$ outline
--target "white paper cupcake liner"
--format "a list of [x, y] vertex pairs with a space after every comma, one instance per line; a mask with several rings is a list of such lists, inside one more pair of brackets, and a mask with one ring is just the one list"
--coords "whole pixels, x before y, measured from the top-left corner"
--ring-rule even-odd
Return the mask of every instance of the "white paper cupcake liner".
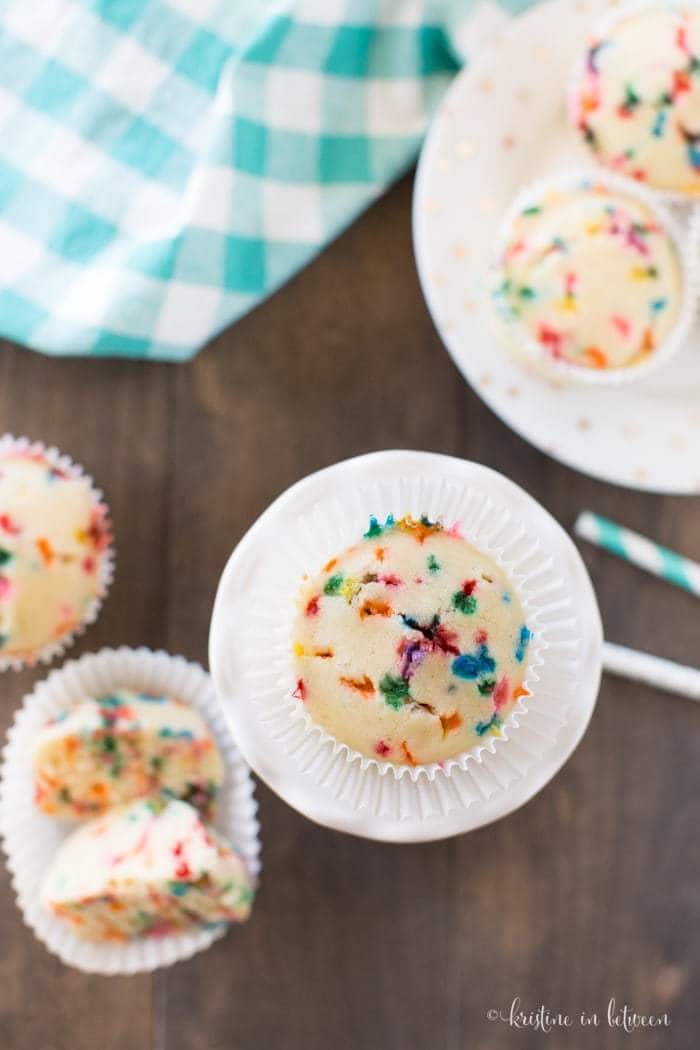
[[[700, 9], [700, 0], [628, 0], [628, 3], [610, 5], [609, 9], [592, 24], [587, 41], [602, 39], [628, 18], [650, 11], [668, 8], [683, 10]], [[678, 207], [680, 220], [690, 211], [700, 208], [700, 192], [696, 195], [672, 190], [658, 188], [644, 184], [649, 193], [658, 201]], [[572, 123], [572, 114], [575, 110], [575, 98], [585, 72], [587, 43], [582, 48], [570, 70], [565, 89], [567, 119]], [[639, 182], [615, 171], [597, 158], [591, 149], [591, 161], [597, 164], [597, 171], [615, 174], [632, 188], [640, 186]], [[572, 128], [575, 134], [581, 136], [576, 128]]]
[[149, 972], [187, 958], [206, 948], [227, 931], [226, 925], [156, 938], [139, 938], [123, 943], [95, 943], [83, 940], [67, 925], [43, 907], [38, 896], [42, 879], [59, 843], [75, 826], [39, 813], [33, 802], [33, 780], [29, 754], [37, 733], [46, 722], [87, 697], [101, 695], [120, 687], [173, 696], [190, 704], [203, 715], [218, 744], [226, 770], [224, 783], [217, 801], [217, 815], [214, 826], [239, 850], [255, 883], [261, 868], [259, 833], [252, 777], [228, 730], [212, 686], [211, 679], [199, 665], [162, 652], [124, 648], [108, 649], [70, 661], [37, 685], [18, 712], [8, 734], [0, 776], [0, 833], [17, 901], [25, 921], [46, 947], [66, 964], [86, 972], [110, 975]]
[[[113, 537], [108, 547], [99, 554], [98, 594], [93, 598], [83, 615], [78, 626], [60, 639], [48, 643], [29, 658], [0, 654], [0, 672], [7, 670], [19, 670], [39, 664], [47, 664], [63, 654], [85, 631], [88, 626], [96, 621], [114, 577], [115, 557]], [[96, 508], [104, 509], [105, 520], [109, 522], [109, 509], [102, 492], [80, 465], [54, 447], [6, 433], [0, 437], [0, 456], [13, 452], [44, 456], [51, 466], [68, 474], [74, 479], [82, 481], [88, 487]]]
[[[554, 744], [576, 699], [582, 654], [588, 650], [591, 623], [581, 620], [585, 610], [600, 627], [595, 602], [578, 604], [572, 591], [568, 549], [562, 550], [561, 531], [546, 514], [518, 488], [485, 467], [422, 453], [386, 452], [339, 464], [292, 487], [263, 515], [234, 552], [220, 584], [212, 625], [210, 657], [215, 683], [238, 740], [264, 751], [264, 739], [270, 743], [269, 763], [251, 764], [284, 796], [285, 790], [270, 768], [277, 754], [283, 754], [314, 788], [319, 798], [385, 820], [430, 820], [492, 797], [522, 779]], [[532, 634], [526, 682], [530, 695], [520, 700], [504, 722], [501, 734], [442, 764], [398, 765], [365, 756], [338, 741], [315, 723], [292, 695], [295, 685], [292, 648], [296, 601], [304, 574], [315, 574], [327, 560], [352, 545], [365, 531], [371, 514], [381, 520], [389, 513], [457, 522], [464, 537], [494, 558], [509, 578], [521, 602]], [[321, 498], [306, 494], [311, 481], [324, 479]], [[468, 483], [451, 467], [469, 468]]]
[[628, 367], [603, 370], [580, 367], [565, 361], [553, 360], [517, 320], [508, 320], [501, 316], [495, 303], [492, 311], [499, 334], [515, 354], [521, 356], [548, 376], [591, 386], [616, 387], [635, 382], [664, 367], [686, 343], [695, 319], [700, 291], [698, 263], [692, 224], [689, 218], [684, 230], [673, 214], [659, 201], [658, 196], [631, 180], [615, 174], [602, 167], [563, 170], [544, 176], [521, 189], [507, 210], [500, 225], [492, 265], [492, 287], [502, 270], [500, 261], [511, 234], [514, 220], [528, 204], [538, 201], [550, 190], [573, 190], [590, 181], [637, 200], [652, 212], [669, 236], [677, 254], [682, 280], [681, 303], [677, 320], [667, 337], [644, 362]]

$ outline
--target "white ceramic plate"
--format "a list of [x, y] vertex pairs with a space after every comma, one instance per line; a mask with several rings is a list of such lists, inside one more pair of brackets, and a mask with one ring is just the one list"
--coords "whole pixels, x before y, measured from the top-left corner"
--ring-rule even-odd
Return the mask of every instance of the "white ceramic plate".
[[[237, 745], [257, 774], [291, 806], [321, 824], [368, 838], [397, 842], [430, 841], [466, 832], [513, 812], [544, 786], [568, 758], [583, 735], [595, 705], [601, 673], [602, 629], [593, 589], [578, 551], [564, 531], [537, 502], [506, 478], [481, 465], [431, 453], [387, 450], [351, 459], [306, 477], [281, 495], [255, 523], [230, 556], [218, 588], [210, 632], [210, 665], [215, 687]], [[319, 564], [318, 538], [334, 537], [338, 520], [345, 522], [352, 537], [366, 525], [368, 493], [374, 501], [370, 509], [386, 514], [385, 493], [390, 492], [396, 514], [438, 511], [425, 497], [432, 486], [455, 494], [441, 502], [485, 496], [480, 505], [496, 537], [491, 553], [496, 556], [508, 520], [517, 521], [516, 536], [503, 541], [504, 550], [524, 548], [522, 580], [538, 578], [546, 611], [535, 630], [542, 632], [545, 669], [538, 672], [540, 687], [559, 666], [560, 687], [554, 690], [555, 701], [565, 696], [571, 703], [558, 707], [557, 726], [549, 733], [545, 689], [540, 706], [530, 704], [541, 745], [533, 762], [522, 749], [525, 726], [467, 769], [415, 778], [367, 767], [344, 759], [341, 744], [322, 750], [311, 733], [303, 733], [297, 747], [292, 729], [278, 730], [293, 677], [290, 663], [295, 594], [303, 574]], [[326, 546], [320, 563], [339, 548]], [[286, 640], [285, 653], [280, 657], [277, 649]], [[468, 538], [473, 534], [458, 515]], [[538, 550], [547, 552], [541, 565]]]
[[[529, 442], [570, 466], [604, 480], [639, 489], [680, 494], [700, 493], [700, 328], [696, 325], [687, 345], [671, 363], [648, 378], [619, 388], [594, 388], [548, 380], [511, 358], [496, 334], [492, 318], [489, 267], [502, 215], [519, 189], [528, 182], [575, 167], [591, 167], [591, 157], [567, 122], [564, 95], [571, 67], [596, 22], [610, 5], [600, 0], [552, 0], [498, 28], [475, 61], [452, 85], [435, 119], [421, 155], [415, 189], [413, 223], [416, 258], [423, 290], [438, 331], [463, 375], [492, 410]], [[689, 226], [690, 210], [680, 208], [676, 215]]]

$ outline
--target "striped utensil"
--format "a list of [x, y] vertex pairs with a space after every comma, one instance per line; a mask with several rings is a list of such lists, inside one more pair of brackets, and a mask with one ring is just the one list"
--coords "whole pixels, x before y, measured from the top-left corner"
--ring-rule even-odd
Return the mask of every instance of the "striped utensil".
[[[700, 565], [653, 541], [590, 511], [583, 511], [578, 518], [573, 529], [578, 536], [659, 577], [700, 597]], [[650, 685], [693, 700], [700, 701], [700, 670], [682, 665], [666, 659], [605, 641], [603, 649], [603, 665], [606, 672]]]
[[693, 561], [635, 532], [589, 511], [582, 511], [573, 528], [578, 536], [659, 577], [695, 595], [700, 597], [700, 564]]

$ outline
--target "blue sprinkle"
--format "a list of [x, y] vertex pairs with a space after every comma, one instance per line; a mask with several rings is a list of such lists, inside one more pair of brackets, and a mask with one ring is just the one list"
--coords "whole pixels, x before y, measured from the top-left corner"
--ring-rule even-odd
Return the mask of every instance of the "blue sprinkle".
[[179, 881], [169, 881], [168, 886], [169, 892], [175, 896], [180, 897], [185, 896], [190, 888], [190, 883]]
[[143, 693], [138, 693], [137, 695], [139, 699], [147, 702], [156, 703], [163, 703], [168, 699], [164, 696], [160, 696]]
[[482, 721], [477, 723], [474, 728], [477, 735], [482, 736], [495, 726], [496, 728], [501, 724], [501, 720], [498, 714], [494, 713], [488, 721]]
[[665, 127], [667, 116], [667, 112], [661, 109], [657, 116], [651, 131], [652, 135], [658, 138], [662, 136]]
[[487, 644], [482, 644], [475, 654], [462, 654], [455, 659], [451, 666], [452, 673], [461, 678], [468, 680], [474, 680], [484, 674], [495, 671], [496, 662], [490, 655]]
[[165, 726], [160, 729], [159, 734], [160, 737], [170, 739], [185, 739], [192, 740], [193, 736], [192, 732], [188, 730], [183, 730], [175, 731], [169, 727]]
[[510, 604], [512, 599], [511, 595], [508, 591], [504, 591], [501, 596], [503, 604]]
[[522, 663], [524, 659], [526, 651], [533, 633], [524, 624], [520, 629], [519, 637], [515, 652], [515, 658], [518, 663]]
[[651, 302], [651, 308], [652, 312], [656, 313], [661, 311], [665, 309], [668, 304], [668, 300], [665, 298], [659, 298]]

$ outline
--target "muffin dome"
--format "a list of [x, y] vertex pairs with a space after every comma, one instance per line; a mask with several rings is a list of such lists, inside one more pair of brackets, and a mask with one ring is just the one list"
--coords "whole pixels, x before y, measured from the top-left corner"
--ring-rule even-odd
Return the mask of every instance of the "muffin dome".
[[621, 19], [606, 33], [593, 41], [586, 54], [571, 96], [572, 119], [587, 144], [601, 162], [624, 175], [647, 183], [650, 187], [693, 196], [700, 192], [700, 9], [671, 6], [634, 13]]
[[516, 340], [540, 351], [544, 358], [592, 370], [618, 370], [637, 366], [651, 357], [673, 329], [681, 310], [683, 290], [681, 263], [673, 241], [649, 206], [633, 195], [584, 181], [570, 189], [553, 189], [539, 193], [515, 215], [506, 234], [495, 291], [496, 303]]
[[330, 561], [302, 586], [294, 629], [295, 697], [304, 704], [309, 716], [337, 740], [373, 759], [414, 765], [444, 760], [470, 749], [498, 731], [518, 697], [527, 694], [524, 686], [530, 633], [513, 587], [495, 561], [463, 539], [456, 528], [445, 529], [439, 522], [389, 517], [383, 525], [374, 519], [359, 542]]
[[98, 502], [88, 479], [59, 469], [41, 452], [11, 450], [0, 454], [0, 656], [32, 663], [48, 645], [65, 641], [88, 619], [103, 591], [103, 563], [111, 538], [104, 505]]

